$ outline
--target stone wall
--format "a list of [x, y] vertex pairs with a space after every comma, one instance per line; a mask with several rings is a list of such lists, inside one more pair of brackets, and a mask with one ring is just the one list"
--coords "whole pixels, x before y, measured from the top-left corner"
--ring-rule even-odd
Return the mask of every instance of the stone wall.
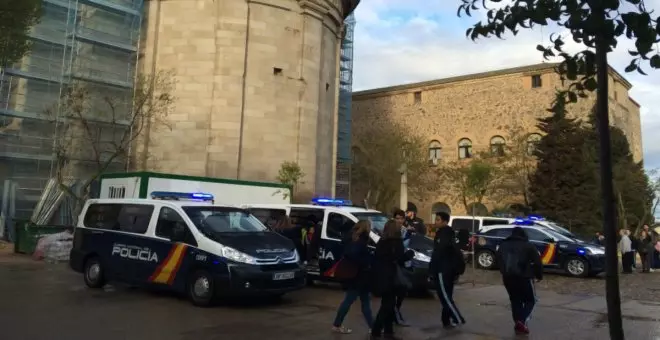
[[[245, 1], [215, 0], [169, 0], [149, 2], [141, 62], [142, 72], [172, 69], [176, 72], [176, 110], [170, 117], [172, 130], [150, 131], [148, 146], [139, 146], [140, 152], [152, 154], [162, 172], [251, 180], [274, 181], [282, 161], [297, 161], [306, 174], [305, 183], [300, 189], [322, 195], [332, 195], [333, 187], [336, 112], [338, 43], [343, 20], [339, 0], [251, 0]], [[142, 168], [149, 169], [157, 165], [148, 164]]]
[[[512, 69], [380, 89], [363, 91], [354, 93], [352, 109], [354, 126], [373, 124], [386, 119], [394, 119], [405, 124], [426, 138], [430, 142], [436, 140], [442, 145], [442, 161], [453, 161], [458, 159], [458, 141], [464, 138], [469, 138], [475, 151], [488, 150], [492, 137], [499, 136], [506, 138], [511, 130], [521, 130], [530, 133], [538, 132], [536, 125], [538, 118], [545, 117], [549, 114], [546, 110], [554, 99], [555, 89], [562, 86], [559, 76], [553, 71], [553, 64], [542, 64]], [[611, 70], [610, 117], [612, 124], [623, 129], [628, 137], [635, 160], [641, 160], [642, 152], [639, 107], [628, 95], [630, 84], [618, 74]], [[430, 218], [433, 204], [446, 203], [455, 215], [466, 213], [462, 204], [453, 201], [448, 195], [439, 194], [432, 197], [411, 197], [410, 201], [416, 204], [423, 218]], [[591, 96], [568, 107], [569, 115], [585, 119], [594, 104], [595, 97]], [[541, 76], [541, 87], [532, 87], [532, 76]], [[518, 203], [514, 197], [510, 202], [496, 202], [498, 206], [507, 203]], [[485, 201], [487, 208], [492, 209], [495, 203]], [[362, 197], [351, 197], [361, 201]], [[353, 136], [358, 141], [360, 136]], [[354, 133], [360, 129], [354, 128]]]

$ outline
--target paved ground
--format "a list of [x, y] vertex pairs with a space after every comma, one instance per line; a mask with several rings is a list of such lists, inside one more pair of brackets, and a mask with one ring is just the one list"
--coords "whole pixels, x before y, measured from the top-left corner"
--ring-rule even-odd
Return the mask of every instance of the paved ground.
[[[546, 279], [537, 285], [539, 289], [548, 290], [562, 294], [572, 294], [600, 296], [605, 295], [605, 281], [604, 274], [594, 277], [581, 279], [577, 279], [560, 274], [546, 274]], [[642, 273], [636, 272], [632, 274], [619, 276], [620, 282], [620, 289], [622, 297], [629, 299], [648, 300], [660, 302], [660, 270], [653, 273]], [[499, 271], [490, 271], [468, 268], [465, 275], [464, 280], [481, 284], [499, 284], [501, 281]]]
[[[345, 336], [330, 334], [329, 327], [342, 292], [334, 287], [314, 287], [286, 296], [283, 301], [267, 303], [258, 301], [229, 304], [207, 309], [193, 307], [186, 300], [171, 295], [121, 287], [111, 288], [101, 291], [88, 290], [84, 285], [81, 275], [69, 271], [65, 265], [39, 263], [27, 261], [0, 261], [0, 329], [1, 338], [21, 340], [60, 339], [72, 340], [93, 338], [98, 340], [137, 339], [225, 339], [239, 336], [241, 340], [282, 339], [366, 339], [367, 330], [360, 317], [358, 304], [351, 312], [345, 324], [355, 329], [356, 334]], [[502, 286], [488, 286], [463, 283], [457, 290], [457, 301], [469, 323], [460, 329], [448, 332], [439, 327], [439, 302], [432, 297], [407, 299], [403, 309], [414, 327], [399, 330], [405, 340], [466, 339], [513, 339], [507, 300]], [[601, 297], [569, 295], [561, 295], [548, 291], [540, 291], [540, 304], [531, 323], [533, 333], [529, 339], [596, 339], [607, 338], [604, 301]], [[639, 302], [627, 299], [623, 305], [627, 338], [639, 340], [660, 338], [660, 302]]]

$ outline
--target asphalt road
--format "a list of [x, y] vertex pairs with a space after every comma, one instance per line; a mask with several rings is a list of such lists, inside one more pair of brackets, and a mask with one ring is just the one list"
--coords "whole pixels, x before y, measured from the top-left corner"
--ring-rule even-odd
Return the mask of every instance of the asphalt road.
[[[354, 334], [346, 336], [330, 333], [330, 326], [343, 292], [335, 287], [312, 287], [286, 296], [280, 301], [243, 301], [223, 304], [212, 308], [193, 307], [187, 300], [173, 295], [120, 286], [97, 290], [88, 289], [83, 282], [82, 276], [69, 270], [65, 264], [25, 263], [0, 263], [0, 339], [19, 340], [78, 340], [157, 339], [161, 340], [214, 339], [258, 340], [265, 339], [367, 339], [367, 331], [356, 303], [344, 324], [356, 330]], [[397, 331], [407, 340], [464, 339], [512, 339], [511, 324], [507, 298], [501, 286], [472, 285], [466, 276], [457, 291], [457, 301], [469, 323], [459, 330], [448, 332], [439, 327], [439, 302], [432, 296], [406, 299], [403, 311], [413, 326]], [[541, 303], [532, 322], [533, 335], [529, 339], [600, 339], [608, 335], [600, 299], [543, 292]], [[647, 310], [625, 318], [629, 339], [660, 339], [659, 320], [653, 318], [660, 313], [660, 308], [646, 305]], [[492, 272], [484, 272], [482, 278], [492, 278], [491, 285], [499, 282]], [[373, 301], [374, 310], [378, 305], [378, 301]]]

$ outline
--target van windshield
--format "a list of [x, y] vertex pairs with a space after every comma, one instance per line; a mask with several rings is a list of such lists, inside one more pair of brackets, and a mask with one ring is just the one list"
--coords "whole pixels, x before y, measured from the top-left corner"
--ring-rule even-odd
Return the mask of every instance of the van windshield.
[[239, 233], [262, 232], [267, 231], [267, 228], [255, 217], [246, 211], [237, 208], [206, 206], [189, 206], [182, 208], [198, 229], [203, 233], [207, 235], [221, 233]]
[[381, 235], [383, 231], [385, 225], [389, 220], [388, 216], [382, 213], [370, 212], [363, 213], [351, 213], [359, 220], [366, 220], [370, 222], [372, 230], [379, 235]]

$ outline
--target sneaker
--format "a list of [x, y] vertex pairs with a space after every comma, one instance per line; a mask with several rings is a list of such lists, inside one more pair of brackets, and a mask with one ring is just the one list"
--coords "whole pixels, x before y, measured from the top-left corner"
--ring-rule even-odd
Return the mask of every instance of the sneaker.
[[446, 329], [453, 329], [457, 327], [457, 324], [453, 322], [452, 322], [448, 324], [445, 324], [442, 326]]
[[352, 332], [352, 330], [348, 328], [341, 326], [339, 327], [333, 326], [331, 330], [336, 333], [343, 334], [351, 334]]
[[519, 321], [515, 323], [514, 330], [517, 335], [518, 334], [529, 334], [529, 330], [527, 326], [523, 323]]

